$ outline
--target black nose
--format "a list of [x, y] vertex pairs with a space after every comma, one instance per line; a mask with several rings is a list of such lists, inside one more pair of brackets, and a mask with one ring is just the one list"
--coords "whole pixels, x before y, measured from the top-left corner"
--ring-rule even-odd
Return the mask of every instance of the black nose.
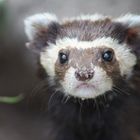
[[85, 70], [77, 70], [75, 71], [75, 75], [76, 79], [80, 81], [84, 81], [92, 79], [94, 75], [94, 70], [92, 69], [87, 69]]

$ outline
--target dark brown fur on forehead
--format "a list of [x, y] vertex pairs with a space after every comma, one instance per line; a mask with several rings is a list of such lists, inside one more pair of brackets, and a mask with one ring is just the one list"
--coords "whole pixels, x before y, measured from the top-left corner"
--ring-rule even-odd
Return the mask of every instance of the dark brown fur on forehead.
[[62, 38], [65, 37], [74, 38], [78, 38], [79, 40], [86, 41], [91, 41], [101, 37], [111, 37], [118, 40], [120, 43], [124, 41], [127, 31], [126, 27], [125, 27], [121, 24], [116, 22], [112, 22], [110, 19], [106, 18], [107, 19], [94, 21], [88, 20], [76, 20], [67, 22], [62, 25], [59, 33], [60, 33], [58, 37]]

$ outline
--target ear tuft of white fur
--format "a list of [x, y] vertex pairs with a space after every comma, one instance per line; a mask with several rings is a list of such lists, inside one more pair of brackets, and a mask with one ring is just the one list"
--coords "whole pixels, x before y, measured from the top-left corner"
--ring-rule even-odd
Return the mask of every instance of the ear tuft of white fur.
[[78, 17], [65, 18], [64, 17], [63, 22], [71, 21], [71, 22], [75, 20], [88, 20], [92, 21], [103, 20], [107, 18], [108, 17], [97, 13], [96, 14], [90, 15], [91, 14], [76, 16]]
[[36, 14], [32, 16], [28, 17], [24, 20], [25, 30], [25, 32], [29, 40], [33, 40], [36, 35], [39, 31], [40, 27], [41, 28], [47, 29], [48, 25], [52, 22], [57, 22], [57, 18], [54, 14], [46, 13], [39, 13], [41, 14]]
[[140, 26], [140, 15], [131, 14], [127, 14], [125, 15], [120, 17], [115, 20], [115, 21], [120, 22], [123, 24], [128, 26], [129, 27], [136, 27]]

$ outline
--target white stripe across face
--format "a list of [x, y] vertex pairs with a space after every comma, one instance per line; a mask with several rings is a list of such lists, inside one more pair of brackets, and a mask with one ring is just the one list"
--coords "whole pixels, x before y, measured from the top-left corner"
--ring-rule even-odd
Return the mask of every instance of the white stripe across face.
[[127, 46], [126, 44], [119, 44], [117, 40], [115, 40], [110, 37], [102, 37], [104, 38], [99, 38], [93, 41], [78, 41], [78, 39], [76, 38], [71, 39], [69, 38], [65, 38], [57, 40], [56, 39], [56, 44], [49, 44], [49, 47], [46, 47], [46, 48], [45, 52], [42, 52], [41, 55], [40, 61], [42, 65], [45, 69], [46, 71], [49, 75], [54, 77], [55, 75], [55, 63], [58, 57], [58, 54], [61, 49], [67, 49], [71, 50], [69, 49], [73, 48], [81, 49], [94, 48], [92, 49], [97, 48], [112, 48], [114, 51], [116, 58], [119, 63], [120, 71], [122, 76], [131, 74], [131, 71], [133, 67], [136, 63], [136, 57], [135, 55], [131, 53], [131, 51]]

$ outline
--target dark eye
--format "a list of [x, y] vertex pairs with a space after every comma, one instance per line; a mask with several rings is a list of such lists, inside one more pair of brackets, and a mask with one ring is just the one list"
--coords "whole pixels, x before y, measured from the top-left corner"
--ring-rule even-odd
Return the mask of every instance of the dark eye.
[[112, 61], [113, 57], [113, 52], [109, 50], [107, 51], [106, 51], [102, 54], [102, 58], [104, 61], [108, 61], [108, 62]]
[[68, 54], [66, 54], [62, 52], [60, 52], [59, 55], [59, 60], [61, 64], [63, 64], [67, 62], [68, 60]]

